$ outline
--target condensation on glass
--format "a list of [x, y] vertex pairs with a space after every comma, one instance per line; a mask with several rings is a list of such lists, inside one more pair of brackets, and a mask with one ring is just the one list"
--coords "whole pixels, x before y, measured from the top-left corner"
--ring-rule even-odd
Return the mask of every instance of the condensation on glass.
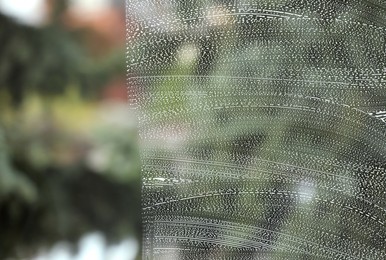
[[378, 0], [242, 0], [237, 1], [127, 0], [127, 63], [130, 104], [137, 109], [142, 147], [143, 213], [143, 259], [386, 259], [386, 126], [384, 120], [386, 116], [386, 2]]

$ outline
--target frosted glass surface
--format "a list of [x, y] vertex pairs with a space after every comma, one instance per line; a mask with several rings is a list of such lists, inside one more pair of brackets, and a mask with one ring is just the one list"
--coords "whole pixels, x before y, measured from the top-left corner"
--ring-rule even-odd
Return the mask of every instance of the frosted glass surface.
[[378, 0], [241, 0], [237, 1], [127, 0], [127, 59], [129, 102], [136, 108], [139, 119], [142, 153], [143, 213], [143, 259], [377, 259], [386, 259], [386, 124], [386, 60], [385, 49], [386, 2]]

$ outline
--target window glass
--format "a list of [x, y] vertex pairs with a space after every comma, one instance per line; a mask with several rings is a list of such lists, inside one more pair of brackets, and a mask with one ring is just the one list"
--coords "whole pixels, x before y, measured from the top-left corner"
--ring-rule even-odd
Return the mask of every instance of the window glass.
[[385, 67], [385, 4], [381, 1], [352, 1], [244, 0], [234, 1], [130, 0], [127, 5], [128, 21], [128, 77], [130, 101], [137, 109], [141, 134], [143, 199], [143, 259], [384, 259], [386, 255], [386, 200], [385, 177], [386, 148]]

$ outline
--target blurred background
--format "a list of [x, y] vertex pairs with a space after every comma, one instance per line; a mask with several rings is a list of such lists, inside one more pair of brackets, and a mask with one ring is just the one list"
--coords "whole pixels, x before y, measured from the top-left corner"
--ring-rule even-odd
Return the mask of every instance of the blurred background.
[[124, 0], [0, 0], [0, 259], [14, 258], [41, 259], [138, 259], [140, 230], [140, 186], [137, 130], [134, 115], [128, 110], [125, 61], [125, 15]]
[[[384, 8], [371, 1], [358, 2], [277, 0], [257, 1], [256, 5], [229, 0], [186, 1], [130, 0], [126, 19], [124, 0], [0, 0], [0, 259], [119, 260], [140, 259], [141, 243], [141, 209], [140, 146], [143, 165], [144, 259], [239, 259], [242, 254], [248, 259], [273, 259], [341, 259], [349, 256], [358, 259], [384, 259], [386, 230], [383, 220], [386, 206], [384, 124], [377, 116], [385, 114], [386, 80], [384, 47]], [[136, 115], [128, 108], [137, 105], [142, 124], [140, 132], [147, 137], [139, 143]], [[260, 237], [265, 240], [260, 250], [248, 250]], [[290, 237], [300, 238], [296, 247]], [[255, 230], [267, 230], [272, 233], [260, 234]]]

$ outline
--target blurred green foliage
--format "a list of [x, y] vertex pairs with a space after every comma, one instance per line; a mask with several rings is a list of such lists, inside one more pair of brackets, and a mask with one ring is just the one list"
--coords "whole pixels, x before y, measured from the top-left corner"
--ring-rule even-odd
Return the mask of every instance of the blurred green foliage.
[[[69, 240], [74, 242], [84, 233], [97, 230], [103, 231], [110, 240], [117, 240], [130, 234], [140, 237], [140, 186], [137, 135], [135, 123], [128, 124], [112, 125], [99, 117], [105, 108], [99, 101], [103, 88], [108, 82], [117, 77], [124, 77], [125, 71], [123, 47], [114, 49], [102, 57], [93, 57], [81, 42], [82, 35], [88, 31], [70, 31], [66, 29], [60, 19], [65, 7], [65, 1], [55, 1], [56, 5], [53, 21], [44, 27], [34, 28], [19, 24], [0, 13], [0, 196], [0, 259], [11, 257], [29, 258], [41, 247], [50, 245], [60, 240]], [[126, 122], [127, 113], [115, 120]], [[92, 153], [102, 155], [93, 159]], [[123, 105], [118, 111], [127, 110]], [[98, 162], [104, 160], [105, 164], [101, 166]]]
[[24, 95], [31, 91], [38, 91], [46, 95], [63, 93], [66, 88], [71, 85], [75, 85], [80, 88], [84, 97], [89, 98], [95, 98], [101, 89], [112, 76], [121, 75], [125, 74], [124, 61], [125, 57], [123, 49], [117, 49], [113, 51], [105, 57], [99, 58], [95, 58], [89, 55], [86, 47], [82, 46], [79, 42], [80, 36], [86, 32], [86, 30], [69, 32], [61, 23], [53, 23], [41, 28], [28, 27], [14, 22], [12, 19], [0, 14], [0, 22], [2, 25], [0, 29], [0, 85], [8, 90], [11, 96], [13, 105], [18, 106], [22, 101]]

